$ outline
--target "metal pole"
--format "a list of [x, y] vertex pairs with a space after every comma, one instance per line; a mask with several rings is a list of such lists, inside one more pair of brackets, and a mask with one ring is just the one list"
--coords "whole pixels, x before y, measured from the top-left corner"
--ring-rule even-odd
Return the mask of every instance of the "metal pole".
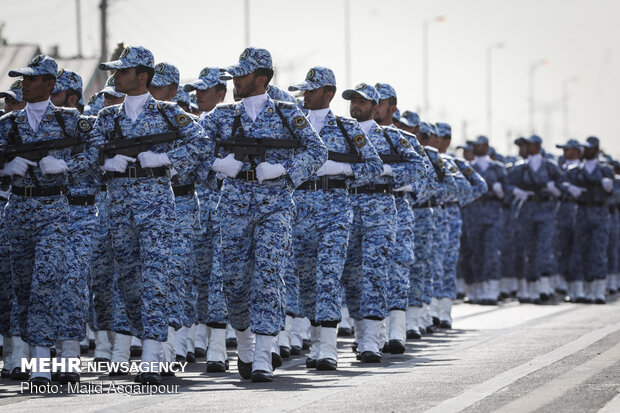
[[564, 81], [562, 87], [563, 85], [563, 95], [562, 99], [563, 105], [563, 116], [564, 120], [563, 135], [563, 139], [569, 139], [569, 127], [568, 104], [568, 87], [569, 81]]
[[351, 87], [351, 37], [350, 14], [350, 0], [344, 0], [344, 24], [345, 54], [345, 83], [346, 87]]
[[101, 0], [100, 6], [101, 14], [101, 52], [100, 61], [103, 62], [108, 60], [107, 34], [107, 8], [108, 4], [107, 0]]
[[535, 132], [535, 98], [534, 96], [535, 92], [534, 75], [537, 65], [538, 64], [532, 64], [530, 68], [529, 79], [529, 115], [530, 131], [533, 135]]
[[76, 0], [76, 17], [77, 39], [78, 57], [82, 57], [83, 56], [82, 49], [82, 36], [81, 19], [81, 15], [80, 0]]
[[250, 47], [250, 9], [249, 0], [245, 0], [244, 3], [244, 9], [245, 31], [245, 48]]
[[492, 62], [491, 58], [492, 48], [490, 45], [487, 49], [487, 56], [486, 54], [487, 62], [487, 95], [486, 99], [487, 107], [487, 136], [491, 137], [492, 133], [492, 90], [491, 92], [492, 84]]
[[429, 103], [428, 92], [429, 94], [428, 87], [428, 35], [428, 27], [429, 21], [424, 19], [423, 23], [422, 38], [423, 70], [422, 84], [423, 106], [423, 116], [428, 116]]

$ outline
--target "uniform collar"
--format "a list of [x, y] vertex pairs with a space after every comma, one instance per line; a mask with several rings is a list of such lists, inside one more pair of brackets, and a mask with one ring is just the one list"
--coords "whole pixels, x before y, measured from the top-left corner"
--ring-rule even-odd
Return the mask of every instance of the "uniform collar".
[[596, 159], [591, 159], [589, 160], [585, 160], [584, 163], [584, 167], [588, 174], [591, 174], [593, 170], [597, 167], [598, 163], [598, 160]]
[[314, 110], [309, 110], [308, 116], [310, 123], [318, 133], [321, 131], [325, 124], [328, 116], [331, 111], [329, 107], [324, 109]]
[[376, 125], [375, 121], [372, 119], [370, 119], [359, 123], [363, 130], [366, 134], [369, 134], [374, 125]]
[[242, 103], [246, 113], [251, 120], [255, 121], [258, 116], [264, 108], [268, 99], [268, 93], [263, 94], [254, 96], [247, 97], [242, 99]]
[[25, 111], [27, 116], [28, 122], [33, 131], [37, 131], [40, 123], [46, 115], [51, 115], [47, 112], [53, 112], [54, 108], [49, 98], [45, 101], [30, 103], [26, 103]]
[[135, 122], [140, 114], [144, 112], [147, 101], [152, 98], [149, 92], [141, 95], [133, 96], [127, 95], [124, 101], [121, 105], [123, 109], [125, 114], [130, 118], [132, 122]]

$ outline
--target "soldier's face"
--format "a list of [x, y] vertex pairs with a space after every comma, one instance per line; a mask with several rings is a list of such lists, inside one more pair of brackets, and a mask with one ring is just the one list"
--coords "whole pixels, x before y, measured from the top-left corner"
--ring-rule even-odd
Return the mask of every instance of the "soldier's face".
[[351, 97], [350, 104], [350, 115], [359, 122], [361, 122], [373, 119], [377, 109], [377, 105], [373, 101], [365, 99], [360, 95], [356, 93]]
[[333, 98], [333, 93], [329, 92], [326, 92], [325, 88], [323, 87], [317, 89], [304, 91], [303, 108], [311, 110], [318, 110], [328, 108], [332, 98]]
[[575, 160], [580, 159], [581, 155], [581, 151], [577, 148], [564, 148], [563, 150], [564, 158], [567, 160]]
[[176, 96], [178, 88], [175, 86], [170, 85], [162, 86], [155, 86], [151, 85], [149, 88], [149, 91], [153, 97], [157, 100], [166, 101], [170, 102]]
[[258, 77], [253, 74], [255, 73], [251, 73], [244, 76], [234, 77], [233, 80], [234, 87], [236, 91], [237, 96], [242, 99], [257, 94], [259, 87], [258, 81]]
[[140, 80], [139, 76], [136, 72], [136, 68], [125, 68], [121, 69], [118, 69], [114, 74], [115, 83], [114, 83], [116, 91], [127, 94], [132, 95], [137, 93], [143, 86]]
[[583, 156], [584, 158], [589, 160], [594, 159], [597, 157], [599, 150], [598, 146], [594, 148], [584, 148]]
[[474, 151], [465, 149], [463, 151], [463, 158], [468, 161], [470, 161], [474, 160]]
[[487, 155], [488, 151], [489, 148], [487, 144], [479, 144], [473, 146], [473, 153], [477, 156], [483, 156]]
[[40, 102], [48, 99], [55, 84], [55, 80], [49, 79], [45, 80], [41, 74], [36, 76], [24, 76], [22, 83], [22, 93], [24, 101], [33, 103], [36, 102]]
[[50, 98], [52, 103], [56, 106], [74, 108], [76, 108], [79, 101], [78, 97], [74, 94], [68, 94], [69, 90], [65, 90], [52, 95]]
[[396, 109], [396, 107], [390, 104], [388, 99], [384, 99], [379, 101], [374, 119], [381, 125], [388, 125], [392, 123], [392, 116]]
[[528, 154], [527, 150], [527, 146], [526, 144], [522, 144], [520, 145], [519, 146], [519, 150], [518, 152], [520, 157], [525, 158], [527, 158]]
[[25, 99], [20, 102], [8, 95], [5, 99], [5, 111], [8, 112], [20, 110], [25, 108], [26, 104], [26, 103]]
[[123, 103], [124, 99], [124, 96], [120, 97], [116, 97], [112, 95], [105, 93], [104, 96], [104, 107], [106, 107], [114, 105]]
[[225, 90], [218, 92], [215, 86], [204, 90], [196, 90], [196, 99], [198, 107], [201, 111], [209, 112], [218, 104], [222, 102], [225, 94]]
[[534, 155], [539, 153], [541, 148], [541, 145], [537, 143], [529, 142], [527, 143], [526, 144], [527, 150], [527, 154], [530, 155]]
[[416, 130], [419, 132], [419, 128], [415, 128], [404, 124], [403, 123], [399, 123], [398, 127], [403, 130], [405, 130], [405, 131], [416, 135], [417, 136]]

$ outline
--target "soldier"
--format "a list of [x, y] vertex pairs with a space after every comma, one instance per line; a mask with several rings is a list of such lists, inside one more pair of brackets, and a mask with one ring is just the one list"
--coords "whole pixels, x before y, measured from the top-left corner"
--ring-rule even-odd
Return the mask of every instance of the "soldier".
[[520, 288], [519, 297], [521, 301], [531, 300], [536, 303], [547, 302], [551, 297], [552, 290], [550, 286], [549, 277], [552, 273], [553, 257], [553, 237], [555, 216], [556, 200], [561, 194], [560, 188], [562, 180], [562, 174], [556, 162], [543, 157], [541, 153], [542, 139], [535, 134], [525, 140], [528, 154], [527, 160], [517, 163], [509, 173], [508, 178], [509, 191], [513, 194], [516, 204], [516, 214], [519, 218], [518, 231], [522, 232], [519, 241], [523, 245], [525, 256], [517, 258], [524, 260], [525, 265], [519, 263], [518, 268], [524, 268], [523, 276], [528, 280], [528, 292]]
[[[291, 241], [292, 190], [311, 176], [327, 159], [327, 149], [296, 105], [273, 101], [265, 91], [273, 75], [271, 55], [266, 49], [248, 48], [241, 53], [238, 64], [225, 68], [232, 77], [237, 94], [242, 100], [236, 104], [218, 106], [202, 123], [208, 135], [214, 137], [223, 145], [211, 168], [224, 178], [218, 210], [221, 228], [221, 267], [230, 323], [237, 332], [238, 368], [242, 377], [258, 382], [273, 381], [272, 351], [274, 338], [281, 330], [283, 305], [281, 281]], [[236, 150], [225, 146], [228, 140], [270, 138], [273, 142], [262, 148], [260, 156], [242, 154], [244, 147]], [[281, 145], [300, 146], [300, 148], [273, 148], [281, 139], [287, 139]], [[253, 349], [253, 334], [257, 343]]]
[[[68, 200], [70, 216], [68, 230], [67, 259], [67, 272], [62, 280], [57, 298], [60, 306], [58, 325], [58, 339], [61, 343], [60, 352], [63, 359], [74, 358], [80, 356], [80, 341], [86, 340], [86, 325], [88, 317], [89, 299], [88, 277], [91, 264], [92, 250], [97, 221], [97, 210], [95, 204], [95, 195], [100, 185], [100, 175], [98, 170], [87, 169], [70, 175]], [[75, 108], [82, 96], [82, 80], [80, 74], [60, 68], [50, 102], [59, 107]], [[96, 118], [92, 116], [82, 116], [78, 124], [78, 130], [84, 141], [88, 141], [88, 136]], [[76, 383], [81, 379], [76, 371], [61, 371], [58, 377], [60, 383]], [[89, 343], [85, 343], [86, 351]], [[62, 132], [67, 136], [67, 131]], [[63, 130], [64, 125], [60, 124]]]
[[350, 115], [359, 122], [367, 137], [358, 139], [365, 144], [365, 139], [369, 139], [380, 155], [384, 155], [386, 160], [383, 166], [383, 173], [369, 184], [361, 185], [354, 183], [350, 191], [354, 214], [343, 278], [348, 309], [355, 322], [355, 329], [361, 362], [380, 362], [382, 345], [380, 335], [382, 320], [386, 318], [388, 308], [387, 296], [389, 261], [394, 247], [398, 218], [393, 192], [402, 189], [416, 180], [425, 178], [426, 174], [422, 157], [414, 151], [408, 140], [402, 137], [398, 130], [380, 127], [374, 120], [378, 107], [380, 96], [374, 87], [363, 83], [342, 93], [343, 98], [350, 101]]
[[[199, 321], [207, 325], [208, 343], [206, 372], [211, 373], [225, 372], [227, 363], [226, 342], [226, 328], [228, 321], [228, 315], [223, 288], [222, 270], [220, 265], [221, 239], [217, 207], [220, 200], [219, 188], [222, 181], [217, 179], [215, 172], [210, 170], [210, 164], [206, 164], [197, 171], [200, 177], [196, 189], [200, 201], [201, 231], [197, 239], [197, 256], [198, 260], [197, 285], [197, 303]], [[201, 124], [207, 122], [215, 107], [224, 101], [227, 89], [226, 82], [232, 78], [222, 74], [219, 67], [206, 67], [201, 70], [198, 80], [185, 85], [185, 91], [189, 92], [195, 90], [198, 107], [203, 112]]]
[[438, 278], [434, 279], [433, 292], [433, 299], [430, 307], [434, 326], [442, 328], [451, 328], [451, 314], [452, 300], [456, 298], [456, 266], [458, 258], [462, 221], [460, 211], [460, 202], [465, 203], [472, 199], [472, 187], [456, 165], [453, 158], [445, 153], [451, 141], [451, 126], [446, 123], [436, 123], [437, 134], [432, 137], [429, 144], [438, 150], [450, 173], [455, 179], [455, 190], [446, 195], [439, 217], [439, 226], [436, 222], [436, 234], [440, 232], [439, 242], [435, 242], [434, 246], [440, 251], [443, 268]]
[[610, 219], [608, 203], [614, 188], [614, 174], [612, 169], [605, 165], [601, 165], [598, 160], [599, 150], [599, 138], [590, 136], [583, 145], [583, 162], [568, 168], [566, 175], [567, 181], [567, 190], [577, 199], [578, 205], [575, 236], [576, 242], [573, 254], [579, 254], [578, 266], [575, 279], [585, 281], [585, 295], [587, 303], [606, 304], [605, 294], [607, 267], [607, 247], [608, 243]]
[[468, 208], [471, 215], [471, 225], [467, 226], [467, 241], [472, 254], [472, 273], [475, 277], [474, 284], [471, 289], [475, 292], [473, 297], [482, 304], [489, 305], [497, 304], [500, 292], [500, 251], [502, 231], [503, 214], [502, 201], [507, 190], [505, 169], [501, 163], [492, 160], [489, 155], [489, 142], [487, 136], [478, 136], [476, 140], [467, 142], [472, 145], [475, 158], [471, 166], [485, 179], [489, 190]]
[[[568, 284], [568, 301], [575, 303], [583, 303], [585, 299], [583, 287], [583, 280], [576, 280], [575, 263], [580, 254], [574, 254], [576, 240], [575, 237], [577, 206], [577, 200], [568, 191], [564, 191], [561, 198], [561, 202], [556, 215], [556, 236], [555, 253], [558, 263], [560, 276], [564, 278]], [[569, 168], [579, 164], [582, 154], [582, 147], [577, 140], [572, 139], [564, 144], [559, 144], [555, 147], [563, 149], [563, 161], [560, 165], [565, 174]]]
[[173, 243], [174, 201], [170, 177], [173, 172], [181, 178], [190, 174], [199, 164], [212, 156], [213, 143], [206, 138], [204, 132], [178, 105], [154, 100], [148, 91], [154, 72], [153, 56], [149, 50], [139, 47], [125, 47], [118, 60], [100, 64], [100, 70], [115, 70], [115, 88], [127, 95], [123, 104], [106, 108], [100, 111], [92, 133], [95, 142], [102, 144], [109, 141], [130, 139], [169, 131], [180, 136], [175, 150], [172, 143], [157, 144], [133, 158], [118, 153], [107, 155], [103, 167], [108, 177], [109, 217], [115, 255], [119, 270], [118, 285], [129, 316], [131, 333], [142, 340], [142, 361], [152, 364], [135, 378], [143, 384], [159, 384], [162, 380], [156, 365], [162, 350], [161, 342], [166, 341], [168, 332], [167, 301], [168, 295], [169, 259]]
[[[69, 210], [66, 196], [68, 181], [67, 172], [75, 173], [89, 167], [89, 161], [72, 157], [70, 149], [51, 151], [49, 155], [36, 162], [17, 157], [4, 165], [0, 175], [12, 177], [12, 193], [5, 211], [9, 239], [12, 249], [13, 288], [17, 299], [21, 337], [31, 346], [31, 355], [37, 361], [50, 358], [50, 349], [57, 337], [57, 316], [59, 308], [55, 303], [61, 278], [67, 271], [66, 257]], [[78, 136], [79, 112], [73, 109], [57, 108], [48, 100], [54, 87], [58, 70], [56, 62], [47, 55], [34, 56], [27, 68], [10, 71], [9, 77], [23, 76], [23, 99], [28, 102], [24, 110], [9, 113], [0, 119], [0, 145], [8, 145]], [[48, 372], [32, 371], [29, 381], [34, 384], [50, 384], [51, 376]]]
[[22, 91], [22, 80], [17, 80], [11, 84], [8, 91], [0, 92], [0, 99], [4, 98], [4, 109], [6, 113], [7, 113], [24, 109], [27, 101], [23, 100]]
[[[422, 159], [423, 174], [404, 189], [399, 189], [394, 192], [398, 216], [398, 222], [394, 255], [388, 281], [388, 307], [389, 313], [387, 334], [388, 338], [386, 350], [393, 354], [401, 354], [405, 351], [406, 329], [406, 311], [408, 307], [408, 299], [410, 287], [410, 276], [414, 259], [414, 217], [409, 200], [412, 196], [422, 195], [429, 190], [429, 181], [433, 182], [436, 178], [428, 176], [432, 167], [415, 135], [402, 131], [400, 140], [404, 139], [410, 143], [415, 151]], [[396, 93], [390, 85], [378, 83], [374, 86], [381, 95], [375, 120], [388, 133], [395, 132], [392, 123], [393, 113], [396, 109], [397, 99]], [[409, 119], [405, 118], [403, 123], [413, 126]]]
[[341, 318], [341, 277], [345, 263], [350, 227], [353, 220], [353, 212], [347, 188], [350, 182], [368, 183], [382, 172], [382, 163], [373, 146], [367, 142], [363, 131], [357, 121], [333, 115], [329, 105], [336, 92], [336, 79], [331, 69], [316, 66], [309, 70], [304, 82], [288, 87], [292, 91], [300, 90], [304, 92], [303, 108], [308, 110], [308, 119], [313, 128], [318, 131], [331, 153], [339, 153], [344, 159], [333, 154], [311, 179], [297, 187], [294, 196], [297, 212], [293, 227], [296, 272], [299, 278], [302, 312], [310, 318], [312, 347], [306, 362], [306, 367], [321, 370], [335, 370], [337, 366], [337, 325]]

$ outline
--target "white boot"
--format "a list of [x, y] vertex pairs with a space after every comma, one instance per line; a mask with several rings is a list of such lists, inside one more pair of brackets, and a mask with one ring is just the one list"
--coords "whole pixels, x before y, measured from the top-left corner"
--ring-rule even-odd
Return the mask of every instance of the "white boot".
[[612, 291], [618, 291], [618, 279], [619, 275], [617, 274], [612, 274], [608, 276], [608, 282], [609, 290]]
[[[332, 370], [336, 367], [338, 358], [337, 347], [337, 328], [329, 327], [320, 327], [320, 348], [318, 358], [321, 362], [317, 361], [317, 368], [320, 370]], [[328, 368], [331, 364], [332, 368]]]
[[466, 290], [467, 292], [467, 287], [464, 279], [462, 278], [457, 278], [457, 293], [460, 294], [465, 294]]
[[290, 349], [291, 347], [291, 331], [293, 327], [293, 317], [288, 315], [287, 315], [285, 319], [285, 327], [284, 331], [281, 331], [279, 335], [279, 346], [284, 347]]
[[542, 276], [539, 281], [539, 290], [540, 294], [545, 294], [550, 296], [553, 295], [554, 290], [551, 285], [551, 282], [550, 277], [546, 276]]
[[113, 332], [106, 330], [100, 330], [95, 332], [95, 341], [96, 345], [94, 354], [94, 358], [97, 358], [111, 360], [112, 354], [112, 343], [109, 336], [113, 336]]
[[195, 325], [194, 336], [194, 342], [195, 348], [200, 348], [206, 350], [208, 346], [207, 332], [207, 328], [206, 324], [199, 323]]
[[387, 319], [382, 320], [379, 332], [379, 340], [381, 348], [385, 347], [386, 344], [387, 346], [388, 340], [388, 331], [387, 333], [388, 325], [388, 321], [389, 315]]
[[252, 369], [253, 372], [258, 370], [265, 371], [272, 374], [273, 373], [272, 358], [272, 354], [274, 337], [268, 335], [256, 334], [256, 342], [253, 356]]
[[356, 320], [354, 321], [355, 333], [355, 342], [358, 343], [358, 348], [360, 342], [363, 338], [364, 332], [364, 327], [363, 320]]
[[141, 362], [150, 364], [142, 366], [142, 372], [159, 373], [159, 366], [157, 363], [161, 361], [163, 353], [162, 342], [151, 339], [143, 339], [142, 342], [142, 349]]
[[30, 374], [30, 378], [37, 377], [45, 377], [51, 381], [51, 371], [38, 371], [39, 367], [41, 366], [40, 361], [45, 359], [49, 360], [51, 356], [50, 351], [50, 347], [38, 346], [30, 346], [30, 350], [31, 358], [35, 363], [35, 369]]
[[347, 306], [343, 306], [342, 305], [341, 310], [342, 319], [338, 326], [338, 328], [347, 328], [352, 329], [353, 326], [350, 321], [350, 317]]
[[539, 280], [535, 281], [529, 281], [527, 282], [528, 286], [528, 293], [531, 299], [535, 301], [540, 299], [540, 295]]
[[2, 370], [12, 371], [13, 367], [12, 355], [13, 353], [13, 341], [11, 336], [7, 335], [3, 335], [3, 366]]
[[160, 356], [160, 360], [164, 362], [171, 363], [175, 360], [176, 353], [174, 345], [175, 341], [175, 337], [176, 333], [173, 327], [168, 326], [168, 334], [166, 342], [160, 342], [161, 352]]
[[279, 337], [280, 333], [279, 332], [276, 336], [272, 336], [273, 340], [272, 341], [272, 353], [276, 353], [276, 354], [280, 355], [280, 351], [278, 343], [279, 343]]
[[594, 280], [594, 294], [595, 302], [598, 304], [602, 304], [606, 303], [605, 291], [606, 287], [606, 283], [607, 283], [605, 279]]
[[61, 345], [61, 351], [63, 362], [63, 366], [61, 371], [67, 372], [78, 373], [78, 370], [74, 368], [67, 370], [66, 367], [73, 365], [68, 363], [68, 359], [74, 359], [71, 361], [79, 360], [80, 354], [80, 342], [77, 340], [62, 340]]
[[112, 354], [111, 361], [116, 362], [125, 362], [129, 361], [130, 355], [130, 349], [132, 341], [132, 336], [119, 333], [115, 333], [113, 348]]
[[[207, 362], [219, 362], [224, 363], [226, 359], [226, 337], [227, 333], [225, 328], [209, 328], [209, 344], [206, 357]], [[246, 355], [242, 356], [242, 360], [252, 360], [252, 358]], [[239, 338], [238, 340], [238, 350], [239, 348]]]
[[526, 279], [523, 278], [518, 280], [517, 298], [520, 300], [530, 300], [531, 298], [529, 294], [528, 285], [528, 283]]
[[413, 331], [419, 334], [419, 330], [420, 324], [419, 315], [422, 310], [422, 307], [408, 306], [406, 313], [406, 331]]
[[430, 304], [425, 303], [423, 309], [424, 307], [424, 310], [422, 318], [424, 325], [425, 323], [425, 328], [433, 325], [432, 317], [431, 313]]
[[248, 327], [245, 331], [235, 330], [237, 341], [237, 348], [238, 358], [247, 363], [252, 363], [253, 358], [254, 354], [255, 342], [255, 336]]
[[307, 357], [310, 360], [318, 360], [319, 354], [320, 354], [321, 328], [320, 326], [310, 326], [310, 333], [311, 349]]
[[585, 297], [588, 302], [594, 302], [595, 298], [595, 292], [594, 281], [590, 281], [590, 282], [586, 281], [585, 283], [584, 281], [584, 293]]
[[303, 339], [305, 336], [304, 330], [306, 326], [304, 319], [300, 317], [294, 317], [292, 321], [291, 336], [291, 347], [297, 347], [301, 349], [303, 346]]
[[441, 298], [439, 305], [439, 318], [441, 323], [441, 327], [446, 328], [451, 328], [452, 322], [451, 314], [452, 304], [452, 299], [448, 298]]
[[27, 361], [31, 356], [30, 348], [26, 342], [22, 340], [20, 336], [12, 336], [12, 346], [13, 350], [12, 359], [12, 368], [11, 370], [17, 367], [21, 368], [22, 360]]
[[379, 353], [381, 344], [379, 336], [382, 320], [375, 320], [363, 319], [361, 321], [363, 325], [363, 335], [358, 343], [358, 350], [360, 353], [369, 352]]
[[[185, 326], [183, 326], [174, 333], [174, 346], [175, 354], [183, 357], [187, 357], [189, 338], [188, 340], [188, 335], [191, 329]], [[193, 345], [193, 340], [191, 340], [191, 341]], [[194, 350], [192, 347], [192, 352]]]
[[406, 328], [406, 315], [405, 311], [399, 310], [391, 310], [389, 313], [388, 324], [389, 322], [388, 335], [389, 344], [388, 346], [392, 354], [401, 354], [405, 352]]
[[489, 299], [492, 301], [496, 301], [499, 299], [500, 291], [500, 281], [498, 280], [492, 280], [488, 281], [488, 291]]
[[572, 295], [571, 298], [579, 299], [583, 299], [585, 298], [584, 287], [584, 282], [582, 281], [575, 281], [574, 284], [574, 298]]

